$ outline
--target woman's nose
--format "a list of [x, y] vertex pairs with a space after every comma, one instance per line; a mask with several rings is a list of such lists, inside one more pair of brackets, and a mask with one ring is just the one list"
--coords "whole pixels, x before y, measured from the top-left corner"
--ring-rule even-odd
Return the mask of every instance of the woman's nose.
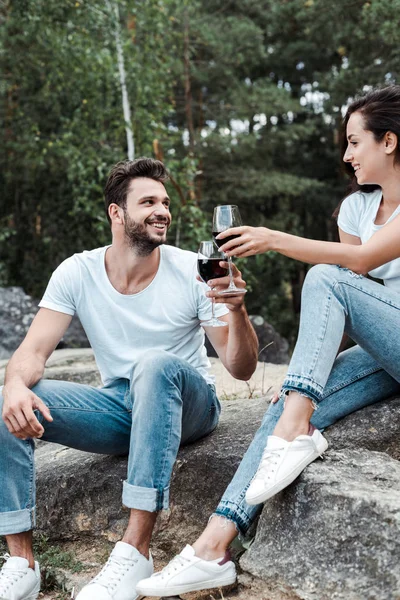
[[347, 148], [344, 154], [343, 159], [344, 162], [351, 162], [352, 158], [352, 156], [351, 149]]

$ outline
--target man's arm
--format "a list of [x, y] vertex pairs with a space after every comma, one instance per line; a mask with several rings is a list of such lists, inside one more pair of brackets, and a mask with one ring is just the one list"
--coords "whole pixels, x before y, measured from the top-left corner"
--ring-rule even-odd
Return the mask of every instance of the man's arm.
[[55, 348], [70, 324], [72, 317], [66, 314], [47, 309], [41, 308], [35, 317], [23, 341], [12, 357], [7, 366], [3, 394], [4, 401], [3, 406], [3, 419], [10, 433], [21, 439], [29, 437], [40, 437], [43, 433], [44, 429], [35, 416], [33, 410], [38, 409], [48, 421], [52, 420], [50, 412], [44, 403], [30, 389], [40, 380], [43, 374], [46, 361]]
[[[222, 362], [231, 375], [237, 379], [248, 380], [256, 369], [258, 354], [258, 339], [249, 319], [244, 303], [244, 294], [223, 297], [217, 296], [218, 290], [226, 288], [229, 283], [229, 277], [216, 279], [207, 283], [215, 290], [207, 293], [210, 298], [214, 298], [215, 303], [224, 303], [229, 310], [229, 314], [218, 318], [227, 322], [229, 327], [205, 327], [206, 333]], [[241, 274], [235, 265], [231, 265], [236, 287], [244, 288], [246, 284], [241, 277]]]

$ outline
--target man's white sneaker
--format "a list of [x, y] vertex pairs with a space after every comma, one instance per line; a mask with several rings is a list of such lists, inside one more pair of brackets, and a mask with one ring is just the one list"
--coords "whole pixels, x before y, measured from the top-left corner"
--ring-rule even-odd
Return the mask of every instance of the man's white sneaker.
[[259, 467], [246, 493], [246, 502], [251, 505], [256, 505], [265, 501], [273, 496], [293, 482], [304, 469], [309, 464], [321, 455], [328, 448], [328, 443], [319, 431], [315, 430], [312, 435], [300, 435], [290, 442], [275, 436], [269, 436]]
[[139, 580], [150, 576], [153, 572], [153, 563], [151, 555], [148, 561], [135, 547], [123, 542], [117, 542], [106, 564], [97, 576], [85, 586], [79, 593], [76, 600], [135, 600], [139, 597], [136, 592], [136, 586]]
[[29, 562], [25, 558], [19, 557], [11, 557], [7, 554], [3, 557], [7, 559], [0, 572], [0, 600], [36, 600], [40, 590], [40, 572], [38, 563], [35, 561], [35, 569], [29, 568]]
[[145, 596], [170, 596], [182, 594], [194, 591], [216, 588], [232, 584], [236, 581], [236, 571], [234, 563], [228, 559], [223, 559], [219, 561], [207, 561], [195, 556], [195, 549], [188, 544], [180, 554], [175, 557], [161, 572], [157, 573], [147, 579], [140, 581], [136, 588], [137, 592]]

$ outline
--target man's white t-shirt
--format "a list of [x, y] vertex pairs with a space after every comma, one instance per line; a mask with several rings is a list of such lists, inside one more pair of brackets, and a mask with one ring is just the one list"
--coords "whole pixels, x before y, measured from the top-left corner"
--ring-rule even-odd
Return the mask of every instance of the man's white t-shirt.
[[[211, 302], [205, 295], [208, 286], [196, 280], [197, 257], [195, 253], [164, 245], [160, 249], [160, 263], [155, 277], [145, 289], [134, 295], [122, 295], [111, 284], [105, 268], [105, 254], [108, 246], [76, 254], [67, 259], [54, 271], [39, 306], [70, 315], [78, 315], [94, 352], [103, 383], [107, 385], [117, 378], [131, 379], [138, 359], [145, 351], [155, 349], [167, 351], [186, 361], [200, 372], [209, 384], [215, 381], [209, 373], [210, 364], [204, 344], [204, 332], [199, 322], [211, 318]], [[215, 304], [215, 315], [221, 316], [229, 312], [224, 304]]]
[[[338, 219], [338, 225], [340, 229], [349, 234], [359, 237], [364, 245], [372, 236], [376, 232], [381, 229], [384, 225], [376, 225], [375, 220], [382, 198], [382, 190], [378, 189], [370, 193], [356, 192], [345, 198], [340, 208]], [[372, 277], [383, 280], [384, 284], [394, 290], [400, 293], [400, 257], [369, 272]], [[387, 221], [387, 224], [400, 214], [400, 204]]]

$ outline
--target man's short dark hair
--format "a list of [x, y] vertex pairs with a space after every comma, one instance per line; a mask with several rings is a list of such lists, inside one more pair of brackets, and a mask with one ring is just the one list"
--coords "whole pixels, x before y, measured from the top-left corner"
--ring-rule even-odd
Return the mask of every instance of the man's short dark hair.
[[151, 158], [142, 157], [132, 161], [128, 160], [122, 161], [116, 164], [111, 170], [104, 190], [105, 198], [105, 206], [107, 218], [111, 225], [111, 221], [108, 211], [110, 204], [115, 203], [126, 211], [127, 195], [131, 181], [136, 178], [149, 178], [164, 184], [169, 178], [166, 168], [162, 162]]

